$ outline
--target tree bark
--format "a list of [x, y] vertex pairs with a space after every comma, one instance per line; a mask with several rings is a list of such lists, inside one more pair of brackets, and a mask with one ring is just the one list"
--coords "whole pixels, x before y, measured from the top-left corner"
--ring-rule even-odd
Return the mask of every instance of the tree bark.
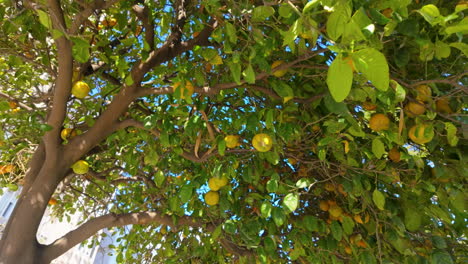
[[5, 264], [15, 264], [22, 263], [26, 264], [33, 263], [49, 263], [42, 261], [42, 254], [43, 246], [38, 243], [36, 236], [38, 229], [49, 200], [66, 171], [66, 168], [59, 166], [55, 159], [50, 159], [45, 162], [35, 178], [34, 183], [30, 186], [28, 190], [22, 192], [12, 213], [6, 226], [0, 242], [0, 263]]

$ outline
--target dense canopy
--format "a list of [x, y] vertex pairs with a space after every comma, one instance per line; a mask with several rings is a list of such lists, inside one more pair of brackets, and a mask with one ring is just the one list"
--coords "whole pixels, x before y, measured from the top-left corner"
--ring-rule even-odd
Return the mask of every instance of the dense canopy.
[[[95, 245], [97, 231], [108, 227], [117, 239], [114, 248], [119, 263], [286, 263], [457, 263], [467, 254], [466, 178], [467, 174], [467, 59], [467, 1], [383, 0], [244, 1], [226, 0], [190, 1], [46, 0], [42, 1], [0, 1], [0, 185], [13, 189], [23, 186], [20, 198], [0, 243], [0, 253], [9, 264], [21, 258], [26, 263], [47, 263], [80, 242]], [[50, 245], [41, 245], [35, 240], [38, 225], [47, 206], [62, 220], [79, 211], [84, 216], [82, 225]]]

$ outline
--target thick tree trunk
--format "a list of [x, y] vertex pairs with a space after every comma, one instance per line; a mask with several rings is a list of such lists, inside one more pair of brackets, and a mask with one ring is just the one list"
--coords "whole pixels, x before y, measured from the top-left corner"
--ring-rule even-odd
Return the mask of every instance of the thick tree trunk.
[[6, 226], [0, 242], [0, 263], [5, 264], [24, 264], [49, 263], [51, 260], [44, 260], [41, 253], [43, 246], [38, 243], [36, 235], [41, 221], [49, 200], [56, 188], [66, 170], [55, 165], [55, 162], [45, 162], [37, 175], [32, 175], [34, 182], [28, 190], [22, 192], [12, 213]]

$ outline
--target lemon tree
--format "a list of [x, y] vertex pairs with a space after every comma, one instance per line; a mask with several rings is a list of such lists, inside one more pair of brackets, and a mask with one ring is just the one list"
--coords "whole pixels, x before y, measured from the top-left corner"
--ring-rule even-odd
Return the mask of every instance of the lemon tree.
[[[0, 261], [7, 263], [49, 263], [81, 242], [90, 247], [98, 246], [103, 227], [113, 231], [111, 251], [118, 263], [462, 263], [466, 257], [466, 212], [467, 86], [466, 1], [338, 0], [300, 1], [83, 1], [59, 0], [51, 1], [0, 1], [0, 191], [20, 190], [19, 198], [0, 239]], [[38, 245], [37, 231], [46, 209], [62, 220], [73, 212], [83, 216], [76, 229], [48, 245]]]

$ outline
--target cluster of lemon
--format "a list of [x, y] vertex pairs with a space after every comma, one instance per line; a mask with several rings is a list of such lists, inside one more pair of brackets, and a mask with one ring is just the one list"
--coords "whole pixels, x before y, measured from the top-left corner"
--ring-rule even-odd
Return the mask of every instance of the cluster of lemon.
[[219, 203], [219, 195], [218, 190], [219, 190], [228, 184], [228, 180], [226, 176], [222, 175], [224, 176], [218, 177], [213, 177], [209, 179], [208, 184], [210, 191], [206, 193], [204, 197], [206, 204], [213, 206]]
[[[267, 134], [263, 133], [259, 133], [254, 136], [252, 140], [252, 144], [255, 149], [260, 152], [266, 152], [271, 150], [273, 146], [273, 139]], [[226, 143], [226, 147], [229, 148], [235, 148], [241, 145], [240, 142], [240, 137], [237, 135], [227, 135], [224, 139]]]
[[[409, 102], [405, 105], [403, 110], [407, 116], [413, 118], [424, 114], [426, 110], [426, 105], [432, 101], [432, 93], [431, 88], [427, 85], [422, 84], [422, 85], [417, 86], [415, 90], [416, 94], [415, 100]], [[434, 127], [428, 123], [416, 123], [408, 131], [408, 136], [410, 140], [417, 144], [421, 145], [431, 142], [434, 136]], [[372, 115], [369, 121], [369, 127], [374, 131], [378, 132], [388, 130], [391, 124], [390, 119], [385, 114], [377, 113]], [[449, 105], [449, 101], [447, 97], [443, 97], [435, 100], [435, 108], [438, 113], [450, 114], [454, 112]], [[389, 151], [388, 158], [394, 162], [400, 162], [401, 154], [396, 146]], [[364, 104], [363, 108], [367, 110], [374, 110], [376, 109], [375, 105]]]

